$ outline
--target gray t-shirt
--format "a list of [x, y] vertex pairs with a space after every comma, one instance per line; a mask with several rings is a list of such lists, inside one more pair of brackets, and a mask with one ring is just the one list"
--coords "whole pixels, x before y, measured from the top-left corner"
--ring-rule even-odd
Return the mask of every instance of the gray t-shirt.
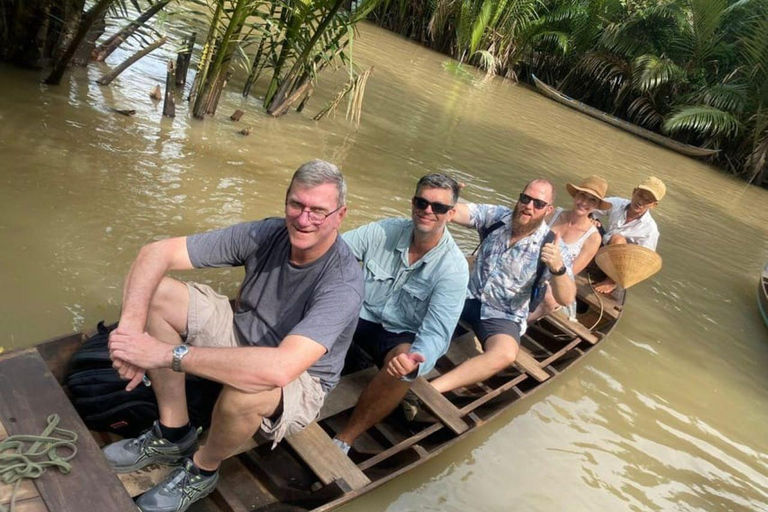
[[325, 347], [327, 352], [307, 371], [320, 380], [326, 392], [336, 385], [355, 329], [363, 298], [363, 278], [361, 268], [346, 243], [339, 237], [328, 251], [316, 261], [304, 266], [293, 265], [289, 262], [290, 242], [284, 219], [270, 218], [264, 220], [239, 224], [221, 230], [193, 235], [187, 238], [187, 247], [191, 262], [197, 268], [206, 267], [245, 266], [245, 275], [234, 316], [235, 332], [242, 343], [256, 346], [277, 347], [287, 335], [300, 335], [310, 338]]

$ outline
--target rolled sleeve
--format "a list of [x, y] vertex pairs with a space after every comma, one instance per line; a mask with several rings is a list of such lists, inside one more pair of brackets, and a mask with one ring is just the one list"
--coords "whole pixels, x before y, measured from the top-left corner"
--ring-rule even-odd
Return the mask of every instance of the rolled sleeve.
[[435, 286], [424, 321], [416, 334], [415, 340], [410, 349], [411, 353], [417, 352], [424, 356], [425, 361], [419, 365], [418, 371], [404, 378], [403, 380], [412, 380], [417, 377], [425, 375], [433, 369], [438, 359], [447, 352], [454, 331], [464, 306], [468, 281], [468, 273], [465, 267], [463, 272], [459, 271], [446, 276]]

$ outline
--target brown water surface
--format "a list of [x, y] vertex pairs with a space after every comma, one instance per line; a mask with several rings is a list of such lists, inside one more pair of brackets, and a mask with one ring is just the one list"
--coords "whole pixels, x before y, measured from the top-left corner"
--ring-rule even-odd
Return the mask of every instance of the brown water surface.
[[[150, 55], [107, 88], [94, 84], [98, 69], [75, 70], [55, 89], [39, 85], [35, 74], [0, 66], [0, 345], [6, 349], [29, 346], [45, 338], [117, 318], [123, 276], [140, 245], [155, 239], [210, 229], [245, 220], [281, 214], [285, 187], [294, 168], [310, 158], [325, 158], [340, 165], [349, 178], [350, 208], [346, 229], [386, 216], [406, 214], [415, 179], [428, 171], [446, 171], [466, 182], [467, 200], [507, 204], [530, 178], [544, 176], [561, 185], [558, 204], [569, 206], [563, 184], [597, 172], [609, 180], [611, 194], [628, 196], [635, 183], [652, 173], [667, 182], [668, 194], [654, 215], [660, 225], [664, 268], [657, 277], [632, 289], [623, 320], [600, 350], [529, 400], [431, 462], [350, 505], [345, 510], [634, 511], [768, 511], [768, 331], [757, 313], [755, 295], [758, 275], [768, 256], [768, 193], [721, 174], [702, 163], [661, 148], [561, 106], [511, 82], [453, 70], [444, 57], [370, 26], [364, 26], [354, 48], [359, 63], [376, 68], [366, 91], [362, 126], [357, 131], [340, 115], [316, 124], [311, 118], [345, 78], [343, 69], [323, 82], [306, 112], [275, 119], [263, 115], [253, 99], [244, 101], [234, 86], [225, 93], [217, 118], [192, 122], [182, 101], [175, 120], [161, 119], [162, 106], [151, 103], [149, 89], [164, 80], [164, 54]], [[229, 294], [236, 289], [239, 271], [206, 271], [200, 279]], [[465, 249], [472, 247], [474, 236], [458, 229], [454, 231]], [[226, 118], [238, 107], [248, 112], [238, 125]], [[130, 119], [110, 112], [109, 107], [137, 109]], [[244, 125], [254, 126], [249, 138], [236, 133]], [[127, 55], [121, 50], [108, 60], [112, 66]]]

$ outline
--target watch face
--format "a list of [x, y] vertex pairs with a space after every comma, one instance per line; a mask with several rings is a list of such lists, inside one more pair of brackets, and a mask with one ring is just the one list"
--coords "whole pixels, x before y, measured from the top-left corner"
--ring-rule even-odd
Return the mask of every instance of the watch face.
[[174, 346], [173, 352], [175, 356], [182, 356], [186, 354], [188, 352], [189, 348], [185, 345], [180, 345], [175, 347]]

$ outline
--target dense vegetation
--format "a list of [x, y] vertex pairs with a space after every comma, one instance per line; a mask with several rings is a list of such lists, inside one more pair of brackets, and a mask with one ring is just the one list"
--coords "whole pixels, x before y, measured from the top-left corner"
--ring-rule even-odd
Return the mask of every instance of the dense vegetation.
[[[264, 76], [267, 84], [263, 100], [264, 107], [271, 115], [282, 115], [292, 107], [301, 109], [311, 93], [320, 71], [328, 65], [347, 67], [350, 79], [335, 101], [337, 105], [345, 95], [352, 93], [350, 104], [359, 106], [360, 91], [370, 71], [358, 72], [349, 55], [355, 23], [364, 18], [377, 3], [371, 1], [353, 11], [342, 8], [348, 0], [149, 0], [84, 0], [0, 0], [0, 59], [25, 67], [45, 70], [45, 83], [58, 86], [68, 66], [84, 66], [93, 61], [103, 61], [123, 42], [130, 40], [141, 48], [112, 72], [96, 81], [105, 87], [124, 69], [169, 40], [155, 14], [162, 13], [164, 18], [178, 14], [208, 21], [207, 37], [202, 41], [194, 79], [188, 97], [192, 113], [197, 119], [214, 113], [223, 89], [237, 64], [244, 68], [248, 76], [243, 93], [247, 97], [258, 77]], [[186, 77], [172, 81], [170, 75], [177, 69], [185, 70], [196, 39], [193, 35], [183, 41], [171, 41], [180, 51], [176, 66], [169, 62], [169, 82], [183, 89]], [[112, 34], [103, 40], [105, 32]]]
[[470, 64], [513, 79], [529, 80], [531, 73], [577, 99], [619, 117], [687, 143], [721, 150], [715, 159], [722, 167], [755, 183], [768, 185], [768, 0], [384, 0], [371, 16], [381, 25]]
[[[126, 39], [137, 40], [147, 53], [167, 40], [149, 20], [158, 12], [195, 11], [210, 22], [189, 96], [195, 118], [214, 113], [220, 95], [236, 62], [243, 66], [248, 77], [242, 94], [248, 95], [259, 76], [265, 76], [263, 107], [273, 115], [283, 115], [290, 107], [302, 109], [321, 70], [328, 65], [346, 65], [351, 79], [333, 103], [352, 93], [349, 104], [358, 106], [361, 90], [370, 71], [359, 73], [348, 54], [356, 22], [367, 16], [383, 26], [493, 74], [529, 81], [531, 73], [575, 98], [621, 118], [688, 143], [721, 150], [713, 160], [725, 168], [757, 184], [768, 185], [768, 0], [361, 0], [131, 0], [133, 10], [122, 0], [0, 0], [0, 59], [33, 68], [50, 68], [45, 81], [57, 85], [70, 64], [86, 65], [90, 60], [103, 60]], [[109, 23], [126, 25], [105, 41], [100, 39]], [[182, 51], [194, 43], [175, 41]]]

